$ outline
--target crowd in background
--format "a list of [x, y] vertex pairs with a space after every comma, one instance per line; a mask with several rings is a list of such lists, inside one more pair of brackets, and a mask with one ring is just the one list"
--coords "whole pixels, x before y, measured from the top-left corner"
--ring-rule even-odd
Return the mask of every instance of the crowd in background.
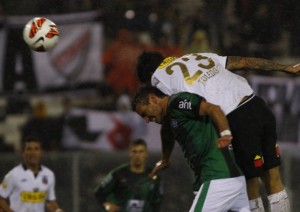
[[[98, 10], [100, 14], [99, 21], [104, 22], [107, 45], [118, 36], [118, 31], [122, 28], [126, 28], [141, 39], [148, 44], [161, 45], [161, 38], [164, 37], [164, 43], [178, 46], [184, 51], [191, 51], [190, 47], [192, 43], [198, 41], [207, 42], [201, 50], [217, 52], [221, 54], [232, 55], [232, 54], [258, 56], [269, 58], [276, 56], [287, 56], [283, 54], [291, 56], [300, 55], [299, 35], [300, 3], [295, 0], [286, 1], [280, 0], [203, 0], [199, 1], [193, 0], [184, 1], [178, 0], [148, 0], [144, 1], [128, 0], [69, 0], [65, 1], [59, 0], [53, 0], [45, 2], [36, 0], [26, 1], [4, 0], [0, 5], [0, 20], [5, 26], [5, 16], [13, 15], [48, 14], [56, 14], [72, 12], [78, 12], [94, 10]], [[280, 46], [282, 41], [286, 39], [288, 44], [287, 52], [283, 52]], [[145, 32], [149, 38], [143, 40], [141, 37]], [[191, 50], [196, 50], [194, 46]]]
[[[200, 1], [194, 0], [185, 1], [177, 0], [149, 0], [145, 1], [129, 0], [67, 0], [55, 0], [47, 1], [31, 0], [29, 5], [24, 1], [5, 0], [0, 5], [0, 26], [5, 27], [5, 17], [11, 15], [54, 14], [98, 10], [100, 14], [99, 22], [104, 25], [105, 45], [100, 60], [104, 65], [105, 81], [99, 90], [102, 100], [105, 101], [105, 106], [100, 106], [96, 109], [116, 109], [117, 98], [125, 94], [131, 97], [139, 85], [136, 79], [134, 68], [138, 55], [145, 50], [158, 51], [165, 56], [179, 56], [186, 53], [199, 52], [213, 52], [222, 55], [231, 55], [261, 57], [270, 59], [274, 58], [295, 57], [300, 56], [300, 1], [294, 0], [285, 1], [281, 0], [204, 0]], [[59, 141], [62, 135], [62, 128], [67, 112], [63, 111], [58, 119], [48, 119], [45, 107], [42, 102], [31, 107], [28, 101], [20, 96], [14, 99], [17, 93], [7, 100], [10, 104], [4, 111], [8, 113], [29, 113], [31, 118], [22, 126], [22, 133], [24, 137], [31, 134], [33, 130], [40, 133], [45, 134], [43, 129], [48, 129], [44, 140], [48, 140], [48, 150], [62, 150]], [[12, 151], [12, 148], [6, 146], [4, 142], [0, 142], [0, 150]], [[18, 106], [23, 108], [17, 112], [9, 111]], [[68, 98], [64, 104], [67, 109], [70, 103]], [[83, 107], [93, 107], [94, 105], [87, 103]], [[46, 116], [48, 121], [43, 121]]]

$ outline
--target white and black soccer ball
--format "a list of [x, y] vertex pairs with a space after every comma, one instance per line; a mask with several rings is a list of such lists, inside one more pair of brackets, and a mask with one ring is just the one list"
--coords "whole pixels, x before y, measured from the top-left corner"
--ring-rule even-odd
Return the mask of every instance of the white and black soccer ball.
[[25, 26], [23, 30], [23, 38], [30, 48], [35, 51], [43, 52], [47, 51], [52, 48], [56, 45], [59, 39], [59, 32], [56, 24], [52, 21], [46, 18], [42, 17], [36, 17], [32, 19], [25, 25]]

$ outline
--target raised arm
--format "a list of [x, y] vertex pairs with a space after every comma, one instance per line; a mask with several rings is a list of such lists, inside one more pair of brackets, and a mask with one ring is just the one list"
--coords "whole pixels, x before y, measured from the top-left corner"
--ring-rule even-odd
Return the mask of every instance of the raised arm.
[[220, 133], [220, 137], [217, 141], [216, 144], [218, 148], [222, 148], [226, 147], [231, 143], [232, 137], [229, 125], [227, 119], [225, 115], [219, 106], [209, 103], [203, 100], [200, 105], [199, 114], [200, 115], [206, 115], [210, 117], [216, 126]]
[[300, 64], [294, 65], [295, 66], [287, 65], [283, 65], [272, 61], [267, 59], [258, 58], [244, 57], [233, 56], [229, 56], [228, 55], [227, 60], [226, 68], [231, 71], [247, 69], [252, 70], [275, 71], [287, 72], [288, 73], [293, 74], [300, 75]]

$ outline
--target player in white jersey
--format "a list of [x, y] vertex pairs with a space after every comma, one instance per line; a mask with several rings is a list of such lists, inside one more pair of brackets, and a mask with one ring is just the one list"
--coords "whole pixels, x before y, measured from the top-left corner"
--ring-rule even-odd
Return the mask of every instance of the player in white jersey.
[[[247, 181], [247, 189], [252, 211], [264, 211], [262, 202], [259, 191], [259, 177], [263, 180], [269, 200], [271, 204], [271, 210], [278, 211], [289, 211], [289, 205], [288, 197], [281, 181], [279, 169], [280, 163], [280, 156], [278, 146], [276, 143], [277, 136], [276, 131], [276, 123], [275, 118], [272, 112], [261, 98], [254, 95], [253, 90], [248, 83], [246, 79], [230, 71], [246, 69], [253, 70], [280, 71], [300, 75], [300, 65], [291, 66], [278, 64], [268, 60], [257, 58], [251, 58], [231, 56], [226, 57], [211, 53], [196, 53], [184, 55], [178, 58], [172, 57], [164, 58], [159, 52], [144, 52], [139, 56], [137, 64], [137, 75], [141, 82], [145, 84], [152, 84], [168, 95], [184, 91], [198, 94], [203, 97], [209, 102], [220, 106], [226, 115], [228, 119], [233, 136], [232, 144], [233, 144], [237, 161], [245, 174]], [[153, 171], [153, 174], [169, 165], [169, 158], [173, 148], [173, 142], [168, 142], [173, 137], [168, 131], [168, 126], [162, 124], [162, 133], [161, 131], [163, 153], [161, 162], [159, 161]]]
[[23, 162], [7, 173], [0, 187], [0, 211], [9, 212], [42, 212], [46, 211], [53, 212], [62, 212], [56, 201], [55, 190], [55, 175], [50, 169], [45, 166], [40, 164], [42, 153], [41, 143], [38, 139], [30, 138], [25, 140], [22, 152]]

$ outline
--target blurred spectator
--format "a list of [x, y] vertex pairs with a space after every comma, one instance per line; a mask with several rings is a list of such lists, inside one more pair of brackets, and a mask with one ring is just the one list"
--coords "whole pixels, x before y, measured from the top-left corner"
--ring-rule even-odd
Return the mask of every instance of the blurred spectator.
[[[131, 129], [130, 138], [131, 140], [143, 137], [146, 133], [146, 125], [143, 119], [142, 119], [134, 112], [132, 110], [131, 104], [132, 100], [129, 95], [125, 94], [121, 94], [123, 95], [120, 95], [118, 99], [117, 98], [116, 108], [119, 113], [119, 119], [120, 119], [122, 123], [126, 124], [126, 127], [130, 127], [128, 128]], [[126, 148], [128, 147], [127, 145]]]
[[154, 51], [160, 52], [163, 56], [167, 57], [172, 56], [181, 56], [183, 53], [183, 51], [180, 46], [174, 43], [166, 33], [161, 33], [156, 36], [158, 37], [153, 39], [157, 42], [156, 43], [153, 48]]
[[247, 40], [239, 28], [240, 27], [231, 26], [228, 31], [230, 39], [230, 43], [227, 47], [224, 53], [224, 55], [233, 56], [239, 55], [242, 56], [247, 56], [248, 54], [248, 45], [246, 45], [247, 41], [246, 43]]
[[48, 117], [47, 104], [43, 101], [38, 101], [33, 107], [32, 111], [32, 115], [28, 122], [23, 126], [22, 131], [22, 136], [23, 140], [28, 137], [35, 137], [42, 141], [43, 141], [43, 147], [45, 151], [59, 150], [60, 148], [60, 139], [61, 135], [60, 134], [61, 130], [60, 128], [61, 126], [58, 119]]
[[163, 7], [159, 7], [158, 13], [158, 19], [156, 25], [156, 27], [152, 29], [152, 35], [154, 38], [159, 37], [161, 37], [161, 35], [165, 35], [171, 43], [176, 44], [176, 45], [180, 43], [182, 30], [183, 26], [182, 27], [181, 15], [178, 10], [173, 7], [170, 6], [172, 5], [166, 5]]
[[5, 143], [3, 136], [0, 136], [0, 152], [14, 152], [14, 148], [13, 145], [12, 145]]
[[290, 34], [290, 40], [289, 45], [291, 56], [299, 56], [300, 54], [300, 23], [300, 1], [298, 0], [291, 0], [287, 1], [282, 1], [282, 5], [281, 6], [282, 10], [283, 18], [285, 24], [279, 27], [286, 27]]
[[88, 123], [86, 113], [86, 111], [79, 108], [74, 107], [72, 99], [65, 97], [62, 102], [63, 108], [63, 115], [61, 118], [61, 124], [62, 132], [61, 141], [63, 150], [79, 150], [83, 148], [84, 143], [92, 142], [97, 138], [100, 133], [101, 132], [92, 132], [88, 130]]
[[25, 96], [24, 91], [20, 90], [13, 94], [8, 96], [7, 98], [6, 113], [9, 114], [22, 114], [30, 112], [30, 105], [28, 101], [27, 96]]
[[69, 7], [67, 7], [67, 3], [66, 5], [65, 1], [57, 0], [53, 0], [49, 1], [38, 1], [37, 6], [38, 10], [39, 8], [39, 13], [44, 14], [56, 14], [60, 13], [67, 12]]
[[256, 57], [271, 58], [275, 53], [273, 48], [275, 44], [279, 39], [281, 35], [281, 30], [279, 26], [278, 21], [271, 16], [270, 4], [265, 3], [257, 4], [256, 10], [255, 10], [252, 18], [248, 22], [248, 29], [249, 47], [250, 54]]
[[126, 28], [132, 30], [136, 30], [140, 31], [149, 30], [150, 25], [149, 22], [149, 16], [151, 9], [151, 4], [147, 1], [123, 0], [102, 0], [101, 9], [102, 16], [102, 20], [105, 26], [110, 26], [105, 28], [104, 26], [105, 34], [108, 39], [115, 38], [119, 29]]
[[106, 72], [106, 78], [107, 82], [114, 90], [118, 94], [125, 92], [129, 93], [129, 95], [133, 95], [136, 90], [138, 85], [138, 81], [135, 74], [133, 67], [134, 67], [138, 56], [142, 51], [142, 47], [138, 44], [136, 39], [132, 32], [126, 29], [120, 29], [117, 34], [116, 39], [111, 42], [104, 51], [102, 57], [102, 61], [105, 66]]
[[206, 11], [203, 6], [198, 6], [195, 10], [195, 11], [192, 15], [192, 16], [187, 18], [186, 22], [189, 23], [187, 27], [187, 41], [183, 43], [185, 43], [185, 45], [189, 46], [193, 39], [195, 32], [200, 30], [204, 32], [205, 32], [209, 39], [210, 39], [209, 23]]
[[226, 25], [227, 23], [225, 14], [226, 8], [228, 4], [228, 0], [221, 0], [223, 1], [215, 0], [204, 0], [204, 8], [207, 12], [208, 11], [207, 15], [209, 26], [210, 33], [209, 37], [210, 39], [210, 43], [213, 48], [214, 49], [219, 52], [223, 52], [224, 50], [224, 37]]
[[209, 39], [208, 39], [206, 31], [202, 30], [198, 30], [196, 31], [195, 31], [192, 37], [191, 43], [185, 48], [185, 52], [188, 53], [205, 52], [213, 52], [212, 48], [210, 46]]
[[117, 112], [118, 111], [123, 112], [125, 112], [131, 111], [131, 101], [130, 97], [126, 94], [122, 94], [122, 96], [121, 94], [117, 100], [116, 105]]

